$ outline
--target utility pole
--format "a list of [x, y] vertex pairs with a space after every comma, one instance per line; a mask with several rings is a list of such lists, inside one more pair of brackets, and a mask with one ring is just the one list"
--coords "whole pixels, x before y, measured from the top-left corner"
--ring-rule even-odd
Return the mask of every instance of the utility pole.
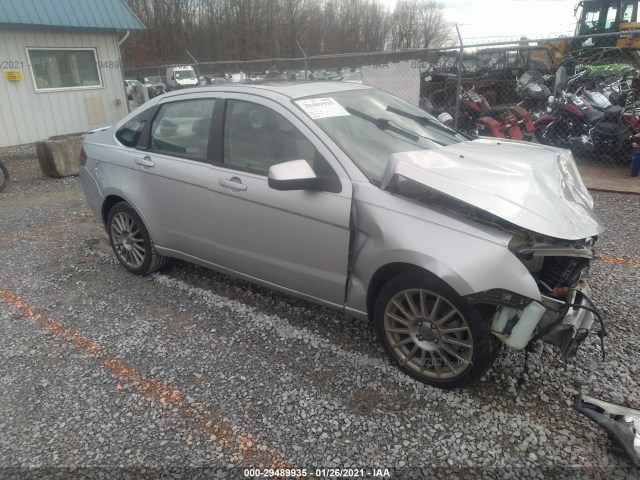
[[458, 66], [458, 73], [456, 95], [456, 104], [454, 120], [454, 128], [458, 130], [458, 124], [460, 107], [461, 85], [462, 80], [463, 58], [463, 51], [464, 49], [463, 42], [457, 22], [455, 25], [460, 44]]

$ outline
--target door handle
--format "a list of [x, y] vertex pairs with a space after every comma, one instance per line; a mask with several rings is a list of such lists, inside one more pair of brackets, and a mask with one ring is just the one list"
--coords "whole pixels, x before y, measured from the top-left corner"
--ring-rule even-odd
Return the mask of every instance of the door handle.
[[229, 188], [234, 191], [243, 191], [247, 189], [246, 185], [242, 184], [241, 180], [237, 177], [233, 177], [230, 179], [219, 179], [218, 183], [222, 186]]
[[144, 167], [153, 167], [155, 164], [150, 158], [149, 156], [145, 156], [144, 158], [135, 158], [135, 163]]

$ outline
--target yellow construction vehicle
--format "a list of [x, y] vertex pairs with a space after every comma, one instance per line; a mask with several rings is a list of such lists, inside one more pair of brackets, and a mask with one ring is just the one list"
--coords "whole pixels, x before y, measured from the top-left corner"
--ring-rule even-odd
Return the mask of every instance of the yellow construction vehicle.
[[566, 56], [577, 51], [588, 50], [592, 48], [621, 47], [619, 48], [629, 47], [640, 49], [640, 36], [633, 34], [622, 36], [601, 36], [601, 34], [640, 30], [640, 25], [637, 21], [640, 0], [582, 0], [577, 3], [574, 13], [577, 19], [575, 33], [576, 37], [589, 36], [584, 38], [538, 42], [539, 46], [547, 47], [555, 65], [561, 63]]
[[[637, 21], [638, 15], [638, 0], [583, 0], [576, 5], [575, 12], [577, 18], [580, 11], [576, 28], [575, 35], [580, 36], [619, 32], [627, 30], [637, 30], [640, 25]], [[639, 42], [634, 38], [606, 37], [581, 39], [579, 48], [591, 46], [640, 46]]]

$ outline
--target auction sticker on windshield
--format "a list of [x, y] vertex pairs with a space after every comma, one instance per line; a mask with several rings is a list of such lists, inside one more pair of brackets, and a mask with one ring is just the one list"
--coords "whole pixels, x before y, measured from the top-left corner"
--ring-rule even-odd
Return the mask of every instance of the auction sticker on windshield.
[[309, 99], [297, 101], [296, 102], [313, 120], [317, 119], [340, 116], [347, 116], [351, 114], [346, 110], [332, 98], [316, 98], [314, 99]]

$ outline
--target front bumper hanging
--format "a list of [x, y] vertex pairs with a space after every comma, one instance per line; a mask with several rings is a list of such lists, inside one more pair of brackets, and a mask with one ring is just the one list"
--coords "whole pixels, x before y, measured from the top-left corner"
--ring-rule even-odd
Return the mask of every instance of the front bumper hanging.
[[636, 466], [640, 467], [640, 410], [632, 409], [587, 396], [577, 395], [574, 399], [574, 408], [579, 412], [585, 415], [606, 430], [612, 440], [614, 446], [613, 450], [617, 453], [622, 453], [629, 457]]

